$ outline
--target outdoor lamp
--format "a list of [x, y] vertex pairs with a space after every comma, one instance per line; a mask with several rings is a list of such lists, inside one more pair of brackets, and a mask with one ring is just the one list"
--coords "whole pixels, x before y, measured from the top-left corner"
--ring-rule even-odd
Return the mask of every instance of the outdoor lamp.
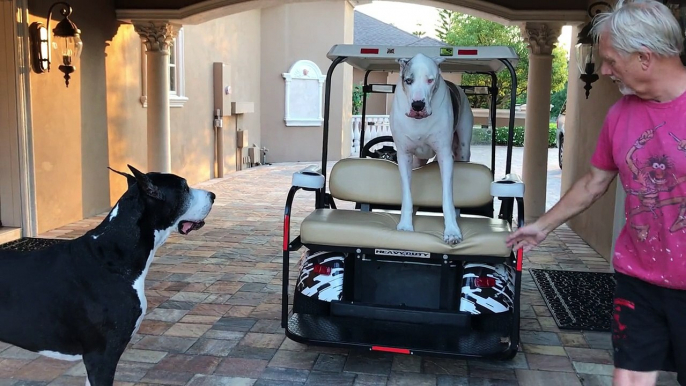
[[[47, 20], [47, 27], [39, 22], [35, 22], [30, 25], [30, 31], [32, 62], [32, 67], [35, 73], [43, 73], [50, 70], [52, 57], [51, 48], [56, 50], [56, 55], [59, 55], [60, 61], [59, 70], [63, 72], [67, 88], [68, 87], [70, 76], [76, 69], [72, 61], [80, 56], [82, 49], [82, 42], [80, 36], [80, 31], [77, 27], [69, 18], [73, 9], [67, 2], [56, 2], [49, 9]], [[52, 31], [54, 38], [54, 42], [49, 31], [53, 7], [61, 5], [60, 13], [64, 17], [55, 27]]]
[[[586, 91], [586, 98], [587, 100], [592, 87], [591, 84], [599, 79], [597, 73], [599, 66], [596, 66], [595, 59], [596, 52], [593, 37], [591, 33], [591, 29], [596, 15], [602, 11], [597, 8], [602, 7], [611, 10], [610, 4], [601, 1], [591, 4], [588, 8], [588, 13], [591, 18], [590, 22], [584, 26], [577, 36], [578, 39], [575, 47], [577, 64], [580, 72], [580, 78], [585, 84], [584, 88]], [[596, 9], [595, 13], [592, 11]]]

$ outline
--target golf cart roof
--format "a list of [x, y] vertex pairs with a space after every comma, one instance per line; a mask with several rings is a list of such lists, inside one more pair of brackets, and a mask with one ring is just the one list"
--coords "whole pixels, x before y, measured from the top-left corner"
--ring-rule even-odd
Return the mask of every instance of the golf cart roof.
[[513, 67], [517, 65], [519, 58], [513, 48], [505, 46], [483, 46], [473, 47], [441, 46], [399, 46], [339, 44], [333, 46], [327, 54], [328, 59], [333, 60], [337, 57], [347, 57], [345, 62], [361, 70], [386, 71], [399, 71], [399, 65], [396, 60], [400, 58], [410, 58], [419, 53], [432, 57], [441, 57], [446, 59], [440, 65], [441, 71], [446, 72], [498, 72], [506, 67], [499, 59], [507, 59]]

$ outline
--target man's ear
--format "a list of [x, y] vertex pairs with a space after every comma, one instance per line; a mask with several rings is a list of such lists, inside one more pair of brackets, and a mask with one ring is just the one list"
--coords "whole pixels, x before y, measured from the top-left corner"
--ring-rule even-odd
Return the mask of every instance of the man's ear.
[[135, 183], [136, 183], [136, 181], [135, 177], [127, 173], [122, 172], [115, 170], [108, 166], [108, 169], [116, 173], [125, 177], [126, 177], [127, 181], [127, 186], [130, 187]]
[[652, 63], [652, 62], [654, 58], [654, 55], [651, 50], [645, 49], [638, 52], [638, 60], [641, 66], [644, 71], [648, 69]]
[[139, 188], [142, 193], [152, 198], [159, 200], [163, 200], [164, 198], [163, 194], [159, 190], [152, 182], [149, 177], [132, 166], [131, 165], [127, 165], [134, 175]]

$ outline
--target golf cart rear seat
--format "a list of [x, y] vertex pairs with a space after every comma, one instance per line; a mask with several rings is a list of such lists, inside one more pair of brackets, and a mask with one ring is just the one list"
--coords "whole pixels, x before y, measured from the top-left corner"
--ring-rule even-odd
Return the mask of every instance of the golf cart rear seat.
[[[401, 216], [397, 213], [321, 208], [315, 210], [303, 220], [300, 231], [301, 241], [304, 245], [321, 246], [389, 249], [447, 255], [486, 256], [508, 258], [512, 252], [505, 244], [505, 239], [512, 229], [508, 221], [486, 217], [462, 216], [457, 219], [463, 235], [463, 241], [453, 246], [446, 244], [443, 240], [444, 221], [442, 215], [416, 213], [413, 217], [414, 233], [395, 230]], [[401, 205], [400, 175], [396, 164], [388, 160], [365, 158], [347, 158], [337, 162], [332, 169], [329, 179], [329, 188], [331, 196], [336, 199], [365, 204]], [[523, 193], [523, 184], [513, 175], [494, 183], [490, 169], [484, 165], [466, 162], [456, 162], [453, 175], [454, 205], [458, 208], [480, 207], [491, 202], [494, 196], [521, 197]], [[420, 207], [442, 208], [442, 187], [438, 163], [434, 162], [414, 170], [411, 178], [413, 205]]]

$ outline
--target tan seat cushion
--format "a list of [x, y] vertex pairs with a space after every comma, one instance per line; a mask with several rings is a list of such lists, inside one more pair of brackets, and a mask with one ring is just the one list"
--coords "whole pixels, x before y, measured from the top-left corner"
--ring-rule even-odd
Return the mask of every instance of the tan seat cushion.
[[[364, 158], [348, 158], [338, 161], [334, 166], [330, 174], [329, 189], [334, 198], [348, 201], [372, 204], [390, 204], [400, 205], [402, 200], [402, 192], [398, 165], [388, 160]], [[477, 207], [490, 203], [493, 198], [490, 193], [490, 188], [493, 177], [489, 168], [482, 164], [466, 162], [455, 162], [453, 169], [453, 201], [455, 206], [460, 208]], [[411, 178], [411, 189], [414, 206], [440, 208], [442, 204], [442, 185], [439, 166], [437, 162], [433, 162], [413, 170]]]
[[479, 255], [509, 257], [511, 250], [505, 246], [505, 240], [511, 229], [507, 221], [483, 217], [459, 217], [458, 223], [464, 238], [462, 242], [452, 246], [443, 241], [444, 222], [442, 216], [415, 214], [413, 221], [415, 232], [397, 231], [396, 227], [400, 218], [399, 214], [384, 212], [368, 212], [356, 210], [330, 209], [317, 209], [305, 218], [301, 225], [301, 241], [306, 244], [315, 244], [336, 246], [404, 250], [459, 255]]

